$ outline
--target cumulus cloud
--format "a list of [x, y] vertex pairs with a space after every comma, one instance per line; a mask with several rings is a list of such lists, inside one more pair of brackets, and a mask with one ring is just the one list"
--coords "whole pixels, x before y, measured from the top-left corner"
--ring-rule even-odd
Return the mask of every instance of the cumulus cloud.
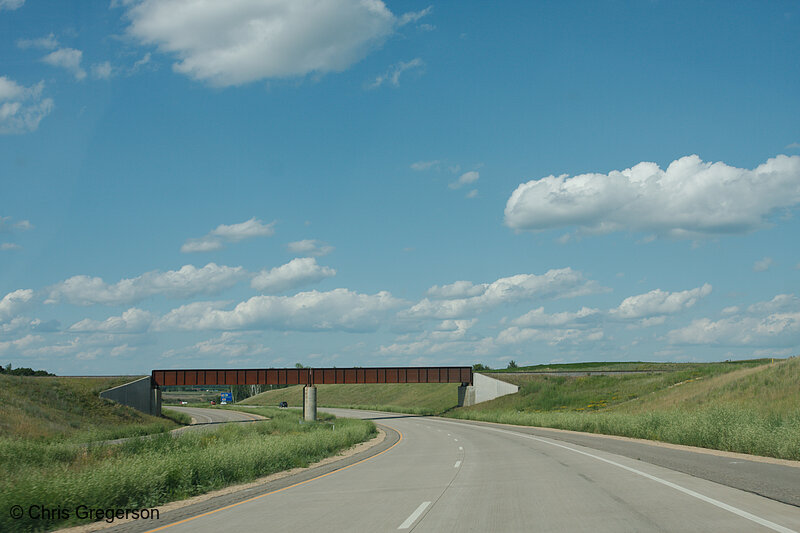
[[51, 33], [44, 37], [32, 39], [21, 39], [16, 42], [17, 46], [22, 49], [26, 49], [31, 48], [51, 50], [56, 48], [59, 46], [59, 42], [53, 33]]
[[185, 298], [201, 295], [215, 294], [232, 286], [250, 275], [241, 267], [218, 266], [213, 262], [201, 268], [190, 265], [186, 265], [177, 270], [163, 272], [151, 271], [134, 278], [123, 279], [114, 284], [108, 284], [101, 278], [82, 275], [72, 277], [50, 288], [48, 303], [65, 302], [80, 305], [91, 305], [95, 304], [114, 305], [128, 304], [156, 295], [163, 295], [174, 298]]
[[449, 184], [450, 189], [458, 189], [467, 184], [473, 183], [479, 179], [479, 172], [475, 171], [472, 171], [462, 174], [456, 181]]
[[434, 160], [430, 161], [419, 161], [412, 164], [410, 166], [411, 169], [417, 171], [423, 171], [431, 168], [435, 168], [439, 166], [441, 162], [440, 160]]
[[568, 325], [575, 327], [582, 324], [586, 324], [599, 317], [600, 311], [597, 309], [583, 307], [576, 312], [564, 312], [549, 314], [545, 312], [543, 307], [534, 309], [512, 321], [512, 325], [524, 327], [562, 327]]
[[546, 343], [550, 345], [554, 345], [566, 342], [573, 343], [595, 342], [603, 339], [604, 335], [603, 330], [596, 328], [588, 330], [569, 328], [564, 329], [552, 328], [541, 329], [535, 328], [521, 328], [516, 326], [512, 326], [500, 332], [495, 341], [499, 345], [517, 344], [537, 341]]
[[0, 0], [0, 11], [5, 10], [15, 10], [21, 7], [25, 2], [25, 0]]
[[254, 2], [250, 0], [229, 0], [225, 2], [208, 2], [201, 0], [144, 0], [130, 3], [126, 15], [129, 22], [128, 33], [142, 43], [157, 46], [162, 52], [178, 57], [172, 68], [177, 72], [219, 87], [239, 85], [262, 79], [294, 77], [314, 73], [340, 72], [365, 57], [369, 51], [383, 42], [403, 19], [397, 19], [380, 0], [274, 0], [270, 2]]
[[792, 294], [779, 294], [769, 301], [756, 303], [748, 307], [746, 315], [731, 316], [715, 321], [708, 318], [696, 319], [687, 326], [667, 332], [667, 340], [673, 344], [747, 346], [773, 347], [778, 346], [796, 346], [800, 341], [800, 299]]
[[119, 316], [113, 316], [101, 321], [92, 320], [87, 318], [76, 323], [69, 327], [69, 331], [76, 332], [99, 332], [122, 333], [137, 333], [146, 331], [154, 319], [154, 315], [147, 311], [136, 308], [130, 308], [124, 312]]
[[541, 275], [523, 274], [499, 279], [491, 283], [476, 285], [463, 281], [441, 287], [435, 286], [427, 291], [433, 298], [425, 298], [409, 309], [401, 313], [401, 318], [431, 318], [450, 319], [467, 317], [504, 304], [540, 298], [558, 298], [573, 297], [597, 292], [602, 289], [598, 288], [596, 283], [585, 279], [581, 273], [570, 268], [552, 269]]
[[221, 304], [213, 302], [192, 303], [172, 310], [159, 321], [158, 328], [164, 330], [233, 330], [268, 329], [306, 331], [327, 331], [336, 330], [357, 332], [374, 331], [382, 324], [386, 312], [404, 303], [385, 291], [370, 295], [353, 292], [347, 289], [340, 288], [327, 292], [311, 291], [289, 296], [256, 296], [238, 304], [231, 310], [223, 310]]
[[98, 63], [92, 65], [92, 76], [96, 79], [109, 79], [112, 75], [113, 69], [109, 61]]
[[43, 98], [42, 94], [44, 87], [43, 81], [29, 87], [23, 86], [4, 76], [0, 76], [0, 134], [20, 134], [35, 131], [42, 119], [48, 115], [54, 108], [53, 100], [49, 98]]
[[334, 276], [337, 272], [330, 267], [318, 265], [315, 258], [311, 257], [296, 258], [288, 263], [267, 271], [263, 270], [251, 280], [251, 287], [262, 292], [271, 293], [277, 293], [319, 282], [323, 279]]
[[71, 48], [61, 48], [50, 53], [42, 58], [42, 61], [52, 66], [63, 68], [71, 72], [77, 80], [81, 80], [86, 77], [86, 73], [81, 66], [82, 57], [83, 51]]
[[323, 256], [328, 254], [334, 250], [334, 247], [320, 241], [312, 239], [307, 240], [302, 240], [288, 243], [287, 247], [290, 252], [298, 254], [317, 256]]
[[401, 75], [408, 70], [417, 69], [424, 67], [424, 62], [419, 58], [415, 58], [405, 62], [400, 62], [393, 65], [384, 73], [376, 77], [374, 81], [369, 86], [370, 89], [377, 88], [387, 82], [396, 87], [399, 86], [399, 83]]
[[673, 161], [665, 171], [654, 163], [643, 162], [623, 171], [613, 171], [608, 174], [592, 174], [551, 176], [521, 184], [510, 197], [505, 208], [505, 224], [516, 230], [544, 230], [559, 227], [574, 226], [587, 233], [605, 233], [622, 230], [631, 230], [678, 238], [695, 238], [703, 236], [750, 232], [765, 226], [768, 216], [778, 209], [796, 206], [800, 201], [800, 156], [779, 155], [751, 170], [733, 167], [721, 162], [713, 163], [703, 162], [696, 154]]
[[34, 295], [34, 291], [30, 289], [19, 289], [5, 295], [0, 301], [0, 321], [6, 321], [12, 318], [31, 304]]
[[201, 358], [210, 358], [216, 360], [220, 358], [236, 358], [248, 356], [264, 355], [271, 351], [270, 347], [247, 338], [242, 332], [223, 332], [220, 336], [196, 343], [190, 346], [182, 348], [168, 350], [162, 354], [166, 358], [190, 359]]
[[765, 257], [760, 260], [756, 261], [753, 266], [753, 272], [761, 272], [765, 271], [769, 269], [773, 261], [771, 257]]
[[260, 237], [268, 237], [274, 235], [274, 221], [268, 224], [264, 224], [260, 219], [254, 217], [244, 222], [228, 225], [222, 224], [204, 236], [199, 238], [190, 238], [181, 246], [181, 252], [187, 253], [215, 251], [224, 248], [224, 242], [238, 242], [249, 238]]
[[693, 306], [699, 299], [709, 295], [712, 291], [712, 287], [709, 283], [702, 286], [688, 291], [672, 292], [656, 289], [647, 293], [629, 297], [622, 301], [618, 307], [609, 311], [612, 315], [624, 319], [631, 319], [676, 313]]

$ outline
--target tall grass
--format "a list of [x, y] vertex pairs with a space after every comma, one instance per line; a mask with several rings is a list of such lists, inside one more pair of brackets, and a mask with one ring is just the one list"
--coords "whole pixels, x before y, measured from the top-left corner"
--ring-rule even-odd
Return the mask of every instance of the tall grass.
[[80, 504], [101, 508], [137, 508], [150, 507], [199, 494], [234, 483], [245, 482], [272, 473], [309, 464], [367, 439], [375, 434], [375, 425], [368, 421], [342, 419], [336, 421], [335, 428], [325, 423], [299, 424], [295, 413], [265, 410], [257, 411], [272, 419], [248, 424], [229, 425], [213, 433], [191, 432], [176, 437], [160, 435], [150, 439], [137, 439], [118, 445], [100, 445], [88, 448], [65, 442], [34, 442], [11, 439], [0, 439], [0, 514], [0, 531], [31, 531], [59, 527], [82, 522], [73, 516], [68, 520], [10, 520], [8, 508], [16, 504], [26, 507], [32, 504], [73, 509]]
[[575, 412], [518, 412], [505, 410], [491, 411], [453, 411], [447, 415], [456, 418], [562, 429], [631, 437], [736, 452], [794, 460], [800, 460], [800, 410], [782, 415], [764, 416], [763, 412], [750, 408], [718, 405], [701, 409], [689, 410], [677, 409], [634, 414], [610, 412], [579, 413]]

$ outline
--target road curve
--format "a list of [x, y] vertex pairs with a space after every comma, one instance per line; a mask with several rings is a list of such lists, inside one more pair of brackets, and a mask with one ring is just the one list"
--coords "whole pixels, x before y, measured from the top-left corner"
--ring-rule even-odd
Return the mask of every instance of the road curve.
[[[401, 440], [386, 452], [348, 468], [215, 510], [171, 524], [169, 517], [149, 526], [174, 533], [232, 530], [305, 531], [362, 531], [473, 532], [582, 531], [592, 532], [695, 531], [718, 532], [761, 531], [800, 532], [800, 508], [684, 473], [603, 450], [526, 433], [518, 428], [469, 424], [460, 421], [369, 412], [326, 409], [336, 414], [369, 418], [402, 434]], [[144, 530], [141, 521], [135, 529]]]
[[231, 422], [241, 422], [259, 420], [264, 419], [264, 417], [249, 413], [224, 409], [206, 408], [201, 408], [174, 406], [166, 406], [166, 408], [175, 411], [184, 413], [192, 417], [193, 421], [193, 425], [212, 424]]

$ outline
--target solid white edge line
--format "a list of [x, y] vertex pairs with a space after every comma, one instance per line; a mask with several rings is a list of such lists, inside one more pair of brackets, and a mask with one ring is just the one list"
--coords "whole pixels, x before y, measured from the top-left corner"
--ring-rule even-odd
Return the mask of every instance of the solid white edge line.
[[419, 517], [431, 503], [430, 501], [424, 501], [398, 528], [399, 529], [408, 529]]
[[605, 458], [574, 448], [530, 435], [484, 426], [482, 427], [494, 431], [526, 438], [575, 452], [582, 455], [587, 456], [623, 469], [674, 489], [693, 497], [706, 502], [775, 531], [782, 533], [797, 533], [797, 531], [790, 529], [704, 495], [671, 482]]
[[456, 462], [454, 466], [454, 468], [459, 468], [461, 464], [461, 460], [460, 460], [456, 461]]

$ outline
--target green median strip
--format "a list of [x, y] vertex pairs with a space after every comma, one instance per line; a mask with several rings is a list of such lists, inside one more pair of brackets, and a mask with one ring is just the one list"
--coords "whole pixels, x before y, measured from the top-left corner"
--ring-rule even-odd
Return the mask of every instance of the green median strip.
[[[247, 409], [270, 419], [250, 424], [232, 424], [212, 433], [188, 433], [173, 437], [167, 434], [148, 439], [138, 439], [115, 445], [86, 446], [57, 440], [0, 439], [0, 499], [6, 506], [20, 505], [26, 510], [32, 505], [73, 511], [83, 504], [92, 508], [133, 509], [149, 508], [292, 468], [305, 466], [371, 438], [376, 432], [373, 422], [347, 419], [336, 420], [335, 428], [324, 420], [317, 423], [300, 423], [296, 412], [267, 408]], [[0, 515], [0, 531], [39, 531], [87, 522], [72, 512], [66, 517], [57, 513], [49, 518], [31, 518], [27, 512], [19, 519], [13, 519], [6, 508]]]

